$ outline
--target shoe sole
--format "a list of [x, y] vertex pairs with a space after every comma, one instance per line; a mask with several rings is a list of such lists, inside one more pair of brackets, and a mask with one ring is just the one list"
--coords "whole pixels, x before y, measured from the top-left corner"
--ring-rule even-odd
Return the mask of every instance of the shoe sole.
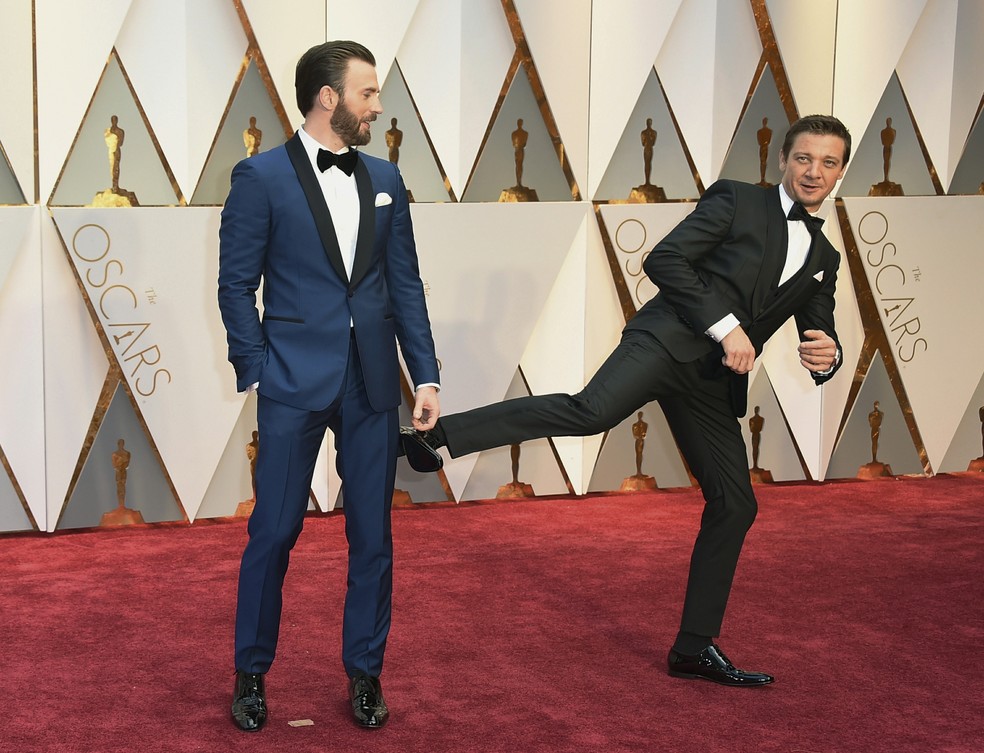
[[728, 687], [746, 687], [750, 688], [757, 687], [763, 687], [772, 683], [774, 679], [770, 681], [751, 684], [734, 683], [717, 680], [704, 675], [689, 673], [685, 673], [673, 670], [668, 670], [669, 675], [676, 678], [696, 680], [703, 680], [713, 682], [720, 685]]

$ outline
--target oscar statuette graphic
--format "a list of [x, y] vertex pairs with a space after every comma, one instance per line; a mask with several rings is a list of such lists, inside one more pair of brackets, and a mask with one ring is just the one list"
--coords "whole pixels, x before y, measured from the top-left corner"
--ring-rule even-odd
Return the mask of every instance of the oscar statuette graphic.
[[139, 205], [136, 195], [130, 191], [120, 188], [120, 173], [122, 158], [122, 149], [125, 133], [118, 123], [117, 115], [112, 115], [110, 127], [105, 130], [104, 138], [108, 153], [111, 178], [111, 187], [96, 194], [91, 205], [95, 207], [134, 207]]
[[667, 201], [664, 190], [660, 187], [651, 183], [652, 160], [658, 133], [652, 127], [652, 118], [647, 118], [646, 127], [641, 133], [640, 137], [643, 150], [644, 176], [644, 184], [634, 187], [631, 191], [627, 203], [658, 203]]
[[512, 132], [511, 136], [514, 153], [516, 185], [502, 191], [498, 200], [500, 202], [533, 202], [538, 201], [538, 196], [534, 189], [523, 186], [522, 180], [525, 151], [528, 139], [528, 132], [523, 129], [523, 119], [517, 119], [517, 129]]
[[632, 424], [632, 432], [634, 439], [636, 474], [623, 480], [620, 486], [620, 491], [651, 491], [658, 488], [655, 479], [642, 473], [642, 463], [645, 440], [649, 425], [643, 419], [644, 413], [640, 410], [637, 415], [637, 421]]
[[252, 115], [249, 119], [249, 127], [243, 131], [243, 139], [247, 158], [251, 157], [259, 153], [263, 133], [256, 125], [256, 117]]
[[255, 505], [256, 495], [256, 481], [255, 477], [257, 456], [259, 447], [258, 436], [258, 431], [254, 430], [252, 433], [252, 440], [246, 446], [246, 455], [248, 459], [252, 494], [251, 498], [245, 500], [239, 503], [235, 513], [235, 517], [249, 517], [251, 514]]
[[868, 196], [904, 196], [902, 186], [889, 180], [889, 174], [891, 163], [893, 147], [896, 137], [896, 131], [892, 126], [892, 120], [889, 116], [886, 120], [886, 126], [881, 132], [881, 141], [883, 148], [883, 166], [884, 178], [882, 182], [872, 185], [869, 191]]
[[100, 522], [100, 526], [122, 526], [140, 524], [144, 523], [143, 516], [138, 510], [125, 507], [126, 495], [127, 472], [131, 456], [130, 452], [125, 449], [123, 438], [117, 441], [117, 449], [112, 454], [111, 458], [115, 476], [117, 500], [117, 507], [103, 515]]
[[[385, 132], [385, 142], [388, 148], [388, 161], [395, 165], [399, 165], [400, 149], [403, 142], [403, 131], [397, 127], [398, 119], [394, 116], [391, 120], [391, 128]], [[413, 193], [407, 189], [408, 201], [414, 202]]]
[[771, 187], [773, 184], [767, 181], [765, 176], [767, 167], [768, 159], [769, 147], [771, 143], [773, 132], [768, 126], [768, 118], [764, 117], [762, 121], [762, 126], [756, 133], [759, 149], [760, 179], [757, 185], [763, 187]]
[[511, 461], [512, 467], [512, 482], [499, 487], [496, 496], [497, 499], [519, 498], [534, 497], [535, 494], [531, 485], [518, 480], [519, 471], [520, 449], [520, 444], [513, 444], [510, 448]]
[[875, 400], [872, 411], [867, 415], [870, 428], [872, 461], [860, 468], [857, 477], [864, 479], [873, 479], [893, 476], [890, 466], [877, 460], [877, 452], [881, 426], [884, 414], [879, 408], [879, 402]]
[[971, 460], [968, 466], [968, 471], [984, 472], [984, 406], [979, 407], [979, 416], [981, 423], [982, 445], [982, 456]]
[[760, 406], [754, 406], [754, 415], [749, 418], [749, 427], [751, 434], [752, 456], [752, 466], [750, 469], [750, 478], [753, 483], [773, 483], [773, 478], [770, 470], [760, 468], [758, 464], [762, 432], [764, 428], [765, 419], [760, 413]]

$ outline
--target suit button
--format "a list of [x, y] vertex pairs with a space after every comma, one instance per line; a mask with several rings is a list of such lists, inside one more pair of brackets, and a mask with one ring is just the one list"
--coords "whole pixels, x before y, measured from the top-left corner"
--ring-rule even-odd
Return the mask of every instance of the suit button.
[[348, 297], [350, 298], [354, 297], [354, 291], [349, 291], [348, 293]]

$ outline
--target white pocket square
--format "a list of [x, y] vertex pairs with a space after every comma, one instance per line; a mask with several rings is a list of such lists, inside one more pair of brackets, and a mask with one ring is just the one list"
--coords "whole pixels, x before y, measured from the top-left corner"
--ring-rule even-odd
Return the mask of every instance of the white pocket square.
[[821, 270], [812, 277], [820, 283], [823, 279], [823, 270]]
[[375, 207], [379, 207], [388, 205], [392, 203], [392, 199], [390, 195], [384, 192], [381, 192], [375, 195]]

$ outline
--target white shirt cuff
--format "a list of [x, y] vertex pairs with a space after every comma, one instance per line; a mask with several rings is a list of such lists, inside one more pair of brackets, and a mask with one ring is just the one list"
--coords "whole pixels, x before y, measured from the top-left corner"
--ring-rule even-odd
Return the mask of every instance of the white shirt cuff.
[[716, 342], [721, 342], [726, 335], [740, 325], [739, 320], [733, 314], [729, 314], [714, 324], [705, 331], [705, 335], [709, 336]]

